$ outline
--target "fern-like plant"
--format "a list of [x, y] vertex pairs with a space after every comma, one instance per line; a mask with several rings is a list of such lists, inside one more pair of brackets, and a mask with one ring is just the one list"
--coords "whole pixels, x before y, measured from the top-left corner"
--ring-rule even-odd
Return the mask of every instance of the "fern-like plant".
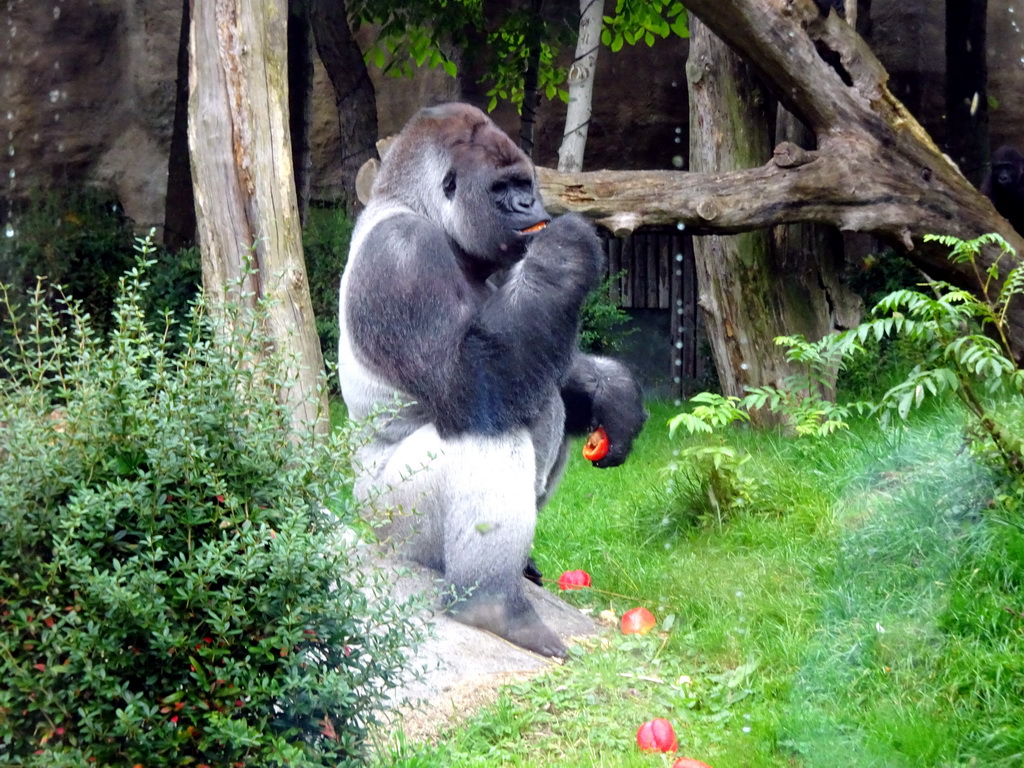
[[[877, 414], [884, 423], [894, 416], [904, 420], [929, 397], [952, 396], [959, 400], [973, 417], [971, 432], [990, 448], [1002, 470], [1014, 475], [1024, 471], [1024, 445], [1020, 436], [1000, 423], [993, 408], [996, 397], [1024, 393], [1024, 373], [1017, 367], [1010, 345], [1007, 319], [1010, 302], [1024, 292], [1024, 270], [1018, 265], [1001, 277], [1002, 266], [1016, 254], [999, 234], [986, 234], [967, 242], [951, 236], [926, 236], [926, 240], [940, 242], [951, 249], [950, 261], [974, 265], [979, 287], [979, 294], [939, 281], [928, 282], [926, 290], [904, 289], [891, 292], [876, 305], [869, 320], [850, 330], [811, 343], [801, 336], [778, 337], [776, 343], [786, 347], [787, 360], [801, 364], [802, 372], [790, 378], [780, 387], [753, 387], [742, 397], [707, 399], [701, 394], [691, 400], [698, 407], [669, 421], [672, 432], [681, 426], [694, 434], [742, 420], [751, 409], [766, 408], [784, 415], [798, 434], [822, 437], [847, 427], [847, 420], [854, 412]], [[863, 352], [866, 341], [898, 338], [916, 347], [920, 361], [903, 380], [886, 391], [876, 402], [833, 403], [832, 377], [853, 355]], [[987, 246], [999, 247], [1000, 253], [987, 270], [978, 267], [980, 251]]]

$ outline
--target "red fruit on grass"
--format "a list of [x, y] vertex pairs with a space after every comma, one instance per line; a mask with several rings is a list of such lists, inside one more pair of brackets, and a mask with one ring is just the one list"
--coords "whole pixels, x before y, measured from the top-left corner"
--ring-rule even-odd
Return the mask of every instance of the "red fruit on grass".
[[591, 461], [598, 461], [606, 456], [609, 452], [610, 442], [607, 434], [603, 427], [599, 427], [588, 436], [582, 452], [585, 459]]
[[621, 630], [623, 634], [645, 634], [655, 627], [656, 621], [654, 616], [648, 609], [641, 607], [637, 607], [624, 613], [621, 620]]
[[560, 590], [572, 590], [579, 589], [591, 586], [591, 577], [586, 571], [582, 570], [565, 571], [559, 578], [558, 583]]
[[672, 768], [712, 768], [710, 765], [694, 758], [684, 757], [677, 760], [673, 763]]
[[678, 742], [673, 727], [667, 719], [657, 718], [641, 724], [637, 732], [637, 744], [642, 751], [657, 752], [675, 752], [678, 748]]

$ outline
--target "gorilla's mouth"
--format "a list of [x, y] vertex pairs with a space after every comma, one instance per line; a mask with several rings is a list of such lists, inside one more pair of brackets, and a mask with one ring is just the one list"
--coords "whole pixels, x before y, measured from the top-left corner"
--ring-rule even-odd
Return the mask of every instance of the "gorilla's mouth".
[[520, 234], [527, 235], [536, 233], [542, 230], [547, 226], [549, 222], [542, 220], [524, 229], [519, 230]]

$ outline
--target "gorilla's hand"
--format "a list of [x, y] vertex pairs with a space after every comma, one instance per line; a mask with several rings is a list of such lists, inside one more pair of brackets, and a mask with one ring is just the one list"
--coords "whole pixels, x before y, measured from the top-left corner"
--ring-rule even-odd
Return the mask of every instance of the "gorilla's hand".
[[633, 443], [648, 417], [643, 405], [642, 390], [626, 366], [613, 359], [576, 353], [568, 377], [561, 391], [566, 410], [566, 432], [575, 435], [586, 434], [601, 425], [609, 438], [609, 451], [605, 457], [592, 463], [597, 468], [607, 468], [622, 465], [630, 453]]
[[619, 466], [624, 463], [632, 449], [632, 445], [646, 421], [647, 415], [638, 394], [634, 397], [630, 397], [626, 400], [613, 403], [603, 400], [594, 402], [594, 422], [604, 428], [609, 440], [609, 451], [603, 458], [592, 462], [593, 466], [601, 469]]
[[585, 293], [590, 291], [597, 283], [604, 266], [604, 256], [602, 247], [593, 224], [578, 214], [570, 213], [554, 219], [543, 229], [528, 236], [530, 241], [524, 263], [525, 269], [556, 285], [567, 284], [584, 289]]

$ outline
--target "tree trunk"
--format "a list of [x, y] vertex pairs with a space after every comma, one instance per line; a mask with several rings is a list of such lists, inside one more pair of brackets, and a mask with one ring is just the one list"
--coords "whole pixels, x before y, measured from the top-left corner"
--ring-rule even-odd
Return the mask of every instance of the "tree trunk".
[[544, 22], [541, 14], [543, 9], [543, 0], [531, 0], [530, 20], [527, 25], [525, 44], [527, 52], [527, 66], [523, 76], [523, 95], [520, 126], [520, 147], [532, 159], [534, 147], [534, 136], [539, 98], [538, 85], [542, 37]]
[[569, 69], [568, 76], [569, 98], [566, 119], [566, 128], [559, 151], [558, 170], [562, 172], [574, 172], [582, 170], [589, 125], [592, 115], [592, 95], [603, 20], [604, 0], [580, 0], [581, 12], [575, 58]]
[[[816, 341], [831, 333], [856, 326], [861, 320], [862, 300], [846, 286], [843, 274], [847, 263], [846, 243], [841, 232], [828, 224], [806, 222], [779, 226], [772, 229], [772, 249], [776, 266], [775, 275], [785, 318], [786, 334], [799, 334], [811, 341]], [[780, 106], [776, 118], [776, 144], [789, 142], [804, 149], [815, 150], [816, 138], [791, 112]], [[819, 393], [824, 397], [834, 396], [834, 389]]]
[[361, 165], [377, 156], [376, 143], [379, 138], [375, 92], [361, 51], [352, 34], [347, 17], [345, 3], [340, 0], [310, 0], [310, 9], [313, 32], [317, 50], [333, 87], [339, 120], [339, 130], [344, 154], [341, 160], [341, 175], [337, 198], [353, 216], [360, 206], [356, 190], [356, 177]]
[[177, 71], [175, 105], [169, 154], [167, 187], [165, 196], [164, 245], [172, 251], [194, 245], [196, 240], [196, 214], [188, 142], [189, 58], [190, 0], [183, 0], [182, 21], [177, 60]]
[[300, 225], [305, 223], [309, 200], [312, 165], [310, 142], [310, 131], [314, 67], [313, 62], [313, 43], [308, 4], [307, 0], [288, 0], [287, 44], [288, 102], [289, 129], [292, 151], [292, 160]]
[[[777, 288], [780, 282], [774, 272], [769, 231], [762, 230], [727, 236], [706, 236], [694, 238], [694, 252], [700, 299], [719, 380], [724, 394], [742, 396], [748, 386], [779, 385], [788, 372], [785, 362], [777, 352], [771, 339], [787, 331]], [[765, 93], [759, 88], [746, 65], [696, 19], [690, 19], [690, 53], [686, 68], [690, 89], [690, 169], [699, 172], [729, 171], [762, 163], [771, 153]]]
[[[205, 291], [214, 309], [230, 301], [255, 308], [258, 303], [268, 303], [268, 335], [276, 346], [295, 360], [295, 369], [289, 372], [294, 383], [279, 394], [290, 406], [297, 433], [303, 424], [314, 424], [320, 434], [327, 430], [326, 391], [319, 387], [323, 366], [302, 256], [300, 227], [292, 169], [287, 114], [287, 0], [248, 3], [243, 0], [194, 0], [191, 6], [189, 132]], [[252, 270], [245, 269], [248, 254]]]
[[986, 41], [987, 0], [946, 0], [946, 79], [947, 131], [946, 152], [959, 166], [964, 175], [977, 186], [982, 181], [990, 160], [987, 84]]
[[[661, 172], [601, 172], [562, 174], [544, 168], [538, 171], [546, 204], [553, 213], [575, 210], [593, 217], [616, 232], [627, 232], [639, 226], [683, 223], [698, 234], [740, 232], [780, 224], [811, 221], [831, 224], [845, 231], [872, 233], [906, 248], [911, 259], [928, 273], [976, 291], [980, 287], [973, 267], [948, 261], [946, 249], [922, 242], [924, 234], [939, 233], [970, 239], [991, 231], [1000, 233], [1020, 254], [1024, 254], [1024, 239], [943, 155], [932, 140], [886, 86], [888, 76], [861, 37], [835, 13], [823, 18], [811, 0], [788, 0], [784, 3], [759, 0], [688, 0], [687, 9], [758, 69], [777, 97], [818, 136], [818, 150], [807, 152], [792, 144], [779, 145], [767, 166], [716, 174]], [[1018, 359], [1024, 359], [1024, 309], [1017, 303], [1008, 312], [1012, 348]], [[978, 260], [982, 275], [993, 264], [999, 250], [987, 248]], [[998, 265], [1000, 276], [1019, 263], [1019, 259]]]

